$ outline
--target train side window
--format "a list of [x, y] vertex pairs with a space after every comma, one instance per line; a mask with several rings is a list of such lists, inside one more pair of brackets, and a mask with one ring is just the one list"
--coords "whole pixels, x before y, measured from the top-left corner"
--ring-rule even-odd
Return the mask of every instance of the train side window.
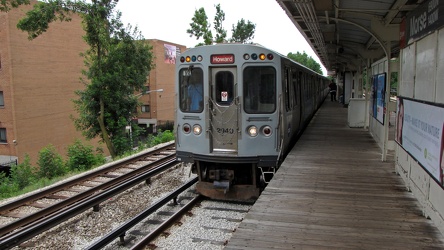
[[291, 109], [291, 95], [290, 84], [291, 82], [290, 77], [291, 73], [289, 68], [285, 68], [285, 77], [284, 75], [285, 86], [284, 84], [285, 95], [286, 111], [290, 111]]
[[294, 103], [294, 107], [298, 106], [298, 98], [299, 90], [298, 92], [299, 87], [298, 85], [300, 81], [299, 78], [299, 76], [296, 70], [295, 71], [294, 69], [292, 78], [293, 84], [292, 82], [293, 87], [294, 99], [293, 98]]
[[245, 112], [254, 114], [257, 113], [273, 113], [276, 108], [276, 71], [273, 67], [254, 66], [245, 68], [243, 75], [243, 86], [244, 104], [244, 108]]
[[222, 105], [226, 105], [226, 106], [231, 104], [234, 98], [234, 76], [232, 72], [228, 71], [220, 71], [216, 73], [215, 78], [216, 83], [215, 84], [215, 88], [216, 93], [215, 97], [217, 104]]
[[188, 68], [179, 70], [179, 94], [180, 104], [179, 104], [181, 111], [186, 112], [192, 112], [199, 113], [203, 111], [204, 90], [203, 85], [203, 70], [200, 68], [195, 68], [192, 67]]

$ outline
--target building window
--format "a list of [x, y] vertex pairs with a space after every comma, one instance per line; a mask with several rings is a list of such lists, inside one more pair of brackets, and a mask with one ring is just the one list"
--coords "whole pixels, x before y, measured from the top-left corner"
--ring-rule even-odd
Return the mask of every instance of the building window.
[[0, 128], [0, 143], [5, 143], [7, 142], [6, 137], [6, 128]]
[[144, 113], [149, 113], [150, 111], [150, 105], [142, 105], [141, 107], [141, 111]]
[[0, 91], [0, 108], [3, 107], [4, 107], [4, 100], [3, 91]]

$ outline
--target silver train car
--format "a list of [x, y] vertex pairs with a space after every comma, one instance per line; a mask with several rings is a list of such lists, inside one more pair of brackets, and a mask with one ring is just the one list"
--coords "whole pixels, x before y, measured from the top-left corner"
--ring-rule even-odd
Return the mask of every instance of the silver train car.
[[193, 164], [193, 172], [198, 174], [199, 180], [195, 187], [200, 194], [214, 199], [229, 200], [252, 200], [258, 197], [261, 191], [271, 178], [303, 129], [307, 124], [327, 95], [329, 82], [327, 78], [273, 51], [258, 45], [244, 44], [219, 44], [190, 49], [177, 56], [176, 64], [176, 153], [176, 158], [180, 161]]

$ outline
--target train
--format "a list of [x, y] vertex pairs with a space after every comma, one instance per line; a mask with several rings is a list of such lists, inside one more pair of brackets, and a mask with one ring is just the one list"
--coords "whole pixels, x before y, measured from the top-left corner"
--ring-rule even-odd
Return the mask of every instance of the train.
[[244, 201], [255, 200], [276, 172], [288, 152], [294, 145], [296, 139], [307, 125], [328, 94], [328, 86], [330, 82], [328, 78], [268, 48], [255, 44], [226, 43], [196, 47], [187, 50], [177, 56], [175, 72], [176, 107], [175, 142], [177, 161], [192, 165], [192, 171], [200, 177], [196, 187], [197, 192], [211, 199]]

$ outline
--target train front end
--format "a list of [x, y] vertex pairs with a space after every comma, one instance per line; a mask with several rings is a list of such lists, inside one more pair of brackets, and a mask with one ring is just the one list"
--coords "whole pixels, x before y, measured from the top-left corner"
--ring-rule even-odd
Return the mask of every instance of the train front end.
[[279, 160], [281, 141], [280, 116], [278, 100], [279, 96], [278, 74], [280, 62], [278, 55], [260, 46], [240, 44], [226, 44], [222, 45], [204, 46], [186, 51], [179, 56], [176, 65], [176, 91], [177, 95], [176, 126], [176, 154], [179, 161], [193, 164], [193, 170], [200, 176], [196, 187], [198, 192], [213, 199], [230, 200], [251, 200], [258, 197], [261, 189], [275, 171]]

